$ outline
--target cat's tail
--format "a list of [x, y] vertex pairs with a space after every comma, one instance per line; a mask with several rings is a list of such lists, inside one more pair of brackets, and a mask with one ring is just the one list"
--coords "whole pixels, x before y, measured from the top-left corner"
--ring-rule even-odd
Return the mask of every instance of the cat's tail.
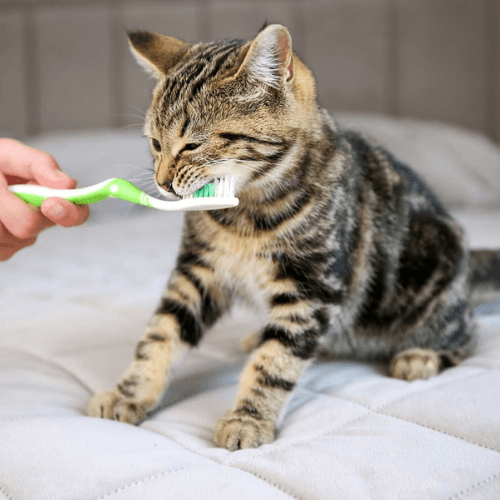
[[472, 250], [470, 253], [470, 272], [471, 294], [471, 304], [476, 305], [485, 304], [497, 301], [500, 301], [500, 250]]

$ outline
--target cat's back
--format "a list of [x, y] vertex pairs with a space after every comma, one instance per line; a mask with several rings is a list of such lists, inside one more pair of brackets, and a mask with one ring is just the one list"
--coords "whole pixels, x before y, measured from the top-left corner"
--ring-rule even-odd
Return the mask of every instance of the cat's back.
[[373, 139], [356, 130], [344, 129], [339, 129], [337, 142], [346, 141], [351, 152], [352, 161], [356, 163], [361, 182], [369, 182], [374, 191], [380, 199], [392, 200], [396, 197], [403, 198], [408, 205], [410, 212], [426, 212], [440, 216], [450, 217], [439, 198], [414, 169], [397, 158], [383, 146], [379, 144]]

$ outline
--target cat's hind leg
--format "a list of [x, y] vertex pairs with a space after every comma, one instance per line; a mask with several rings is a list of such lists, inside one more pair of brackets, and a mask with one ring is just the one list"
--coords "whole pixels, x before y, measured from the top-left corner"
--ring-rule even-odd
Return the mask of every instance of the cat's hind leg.
[[413, 347], [396, 353], [392, 358], [389, 365], [389, 374], [393, 377], [410, 381], [418, 379], [428, 379], [438, 374], [441, 369], [451, 367], [456, 365], [469, 356], [475, 347], [476, 340], [474, 336], [470, 335], [464, 343], [459, 347], [453, 350], [435, 350], [427, 348]]
[[394, 347], [394, 353], [389, 366], [390, 376], [406, 380], [426, 379], [438, 374], [440, 369], [455, 365], [470, 354], [474, 346], [474, 335], [475, 327], [468, 301], [467, 267], [468, 255], [464, 246], [460, 230], [452, 220], [444, 218], [433, 218], [419, 214], [412, 217], [410, 228], [410, 240], [400, 262], [401, 266], [398, 271], [399, 292], [392, 302], [395, 312], [393, 323], [388, 328], [392, 333], [392, 337], [389, 341]]
[[418, 348], [410, 348], [396, 354], [392, 359], [389, 366], [389, 374], [393, 377], [410, 381], [417, 379], [427, 379], [438, 374], [441, 364], [441, 360], [440, 356], [437, 352], [430, 349]]

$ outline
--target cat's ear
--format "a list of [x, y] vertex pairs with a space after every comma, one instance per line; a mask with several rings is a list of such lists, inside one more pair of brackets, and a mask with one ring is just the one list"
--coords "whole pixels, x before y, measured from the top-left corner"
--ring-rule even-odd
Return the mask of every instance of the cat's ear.
[[284, 83], [290, 83], [294, 77], [294, 65], [291, 36], [285, 27], [277, 24], [273, 24], [265, 27], [261, 30], [252, 42], [245, 58], [238, 72], [239, 73], [245, 72], [250, 79], [265, 83], [273, 88], [280, 89]]
[[164, 75], [176, 64], [181, 61], [192, 46], [192, 44], [170, 37], [147, 31], [128, 32], [130, 48], [132, 53], [140, 65], [149, 73], [160, 79]]

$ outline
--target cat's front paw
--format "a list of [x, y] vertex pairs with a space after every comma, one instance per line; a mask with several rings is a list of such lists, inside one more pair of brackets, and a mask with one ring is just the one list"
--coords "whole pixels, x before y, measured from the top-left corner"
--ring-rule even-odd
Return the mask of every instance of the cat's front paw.
[[274, 439], [275, 435], [275, 429], [274, 422], [263, 419], [257, 419], [250, 416], [242, 416], [229, 411], [224, 417], [219, 420], [215, 428], [214, 439], [215, 443], [220, 446], [232, 451], [249, 448], [256, 448], [263, 444], [271, 443]]
[[132, 424], [138, 423], [146, 418], [146, 412], [141, 405], [132, 401], [128, 400], [121, 395], [109, 390], [105, 390], [96, 394], [91, 400], [88, 407], [88, 415], [92, 417], [115, 420]]

